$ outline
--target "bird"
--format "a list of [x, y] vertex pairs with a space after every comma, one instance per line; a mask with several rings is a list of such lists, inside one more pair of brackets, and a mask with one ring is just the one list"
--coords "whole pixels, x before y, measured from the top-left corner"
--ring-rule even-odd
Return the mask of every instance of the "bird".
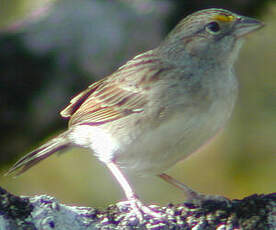
[[21, 174], [39, 162], [57, 152], [61, 152], [71, 147], [75, 146], [89, 149], [111, 172], [120, 185], [133, 210], [147, 212], [148, 210], [142, 203], [127, 179], [128, 173], [140, 176], [155, 175], [184, 190], [187, 188], [168, 175], [164, 172], [181, 160], [189, 156], [211, 140], [224, 126], [229, 119], [234, 107], [238, 92], [238, 85], [233, 67], [246, 35], [262, 27], [263, 23], [256, 19], [239, 15], [224, 9], [211, 8], [194, 12], [180, 21], [161, 43], [158, 47], [138, 55], [121, 66], [115, 72], [91, 85], [72, 99], [67, 107], [60, 113], [63, 118], [69, 119], [68, 129], [29, 153], [14, 164], [7, 174]]

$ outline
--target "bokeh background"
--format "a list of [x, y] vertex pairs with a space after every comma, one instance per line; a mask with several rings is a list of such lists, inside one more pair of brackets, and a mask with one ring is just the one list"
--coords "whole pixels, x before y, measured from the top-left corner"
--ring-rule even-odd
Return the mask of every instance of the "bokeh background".
[[[64, 108], [72, 96], [84, 89], [92, 82], [111, 73], [127, 60], [137, 54], [157, 46], [171, 28], [186, 15], [199, 9], [211, 7], [222, 7], [246, 15], [256, 17], [265, 22], [266, 27], [249, 37], [242, 50], [236, 69], [240, 84], [240, 95], [232, 119], [213, 143], [169, 170], [168, 173], [200, 192], [211, 194], [218, 194], [237, 199], [255, 193], [270, 193], [276, 191], [276, 38], [276, 2], [259, 0], [230, 1], [152, 0], [58, 0], [54, 1], [22, 0], [0, 0], [0, 121], [1, 131], [0, 138], [0, 186], [17, 195], [50, 194], [65, 203], [97, 207], [104, 207], [108, 204], [123, 199], [123, 194], [119, 186], [104, 166], [88, 151], [81, 149], [73, 149], [60, 157], [52, 156], [18, 178], [4, 177], [4, 172], [20, 157], [66, 128], [67, 122], [60, 117], [58, 112]], [[185, 198], [181, 192], [157, 178], [129, 178], [140, 198], [148, 203], [164, 204], [182, 202]]]

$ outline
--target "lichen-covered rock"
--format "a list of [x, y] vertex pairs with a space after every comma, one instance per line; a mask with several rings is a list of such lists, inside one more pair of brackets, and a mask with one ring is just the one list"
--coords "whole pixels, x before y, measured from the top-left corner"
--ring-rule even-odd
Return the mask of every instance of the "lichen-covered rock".
[[0, 230], [82, 230], [105, 229], [183, 229], [212, 230], [216, 229], [220, 230], [224, 229], [235, 230], [276, 230], [276, 193], [265, 195], [253, 195], [240, 200], [231, 200], [218, 196], [206, 196], [199, 200], [191, 201], [180, 204], [170, 204], [165, 207], [154, 205], [147, 206], [161, 216], [159, 218], [150, 216], [146, 214], [143, 216], [143, 220], [139, 220], [133, 213], [129, 206], [119, 204], [111, 205], [105, 210], [101, 211], [93, 208], [69, 206], [60, 203], [54, 198], [46, 195], [42, 195], [31, 197], [17, 197], [0, 188]]

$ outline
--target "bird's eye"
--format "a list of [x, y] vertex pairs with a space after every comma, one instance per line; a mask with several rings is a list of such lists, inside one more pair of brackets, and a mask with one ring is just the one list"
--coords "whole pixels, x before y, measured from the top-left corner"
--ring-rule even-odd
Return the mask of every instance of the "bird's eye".
[[206, 28], [207, 31], [213, 34], [215, 34], [219, 33], [221, 28], [220, 29], [220, 25], [216, 22], [215, 21], [208, 23], [205, 28]]

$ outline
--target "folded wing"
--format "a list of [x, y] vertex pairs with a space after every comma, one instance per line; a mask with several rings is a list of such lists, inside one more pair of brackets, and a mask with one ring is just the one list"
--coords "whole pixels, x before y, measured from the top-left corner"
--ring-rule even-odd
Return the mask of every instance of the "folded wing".
[[60, 114], [64, 117], [70, 117], [70, 125], [82, 124], [95, 125], [100, 125], [129, 115], [134, 113], [138, 113], [142, 112], [148, 100], [148, 90], [154, 82], [158, 79], [160, 74], [164, 72], [167, 68], [161, 68], [160, 62], [155, 56], [148, 52], [141, 55], [137, 56], [120, 68], [110, 76], [99, 81], [93, 84], [87, 89], [72, 99], [70, 103]]

